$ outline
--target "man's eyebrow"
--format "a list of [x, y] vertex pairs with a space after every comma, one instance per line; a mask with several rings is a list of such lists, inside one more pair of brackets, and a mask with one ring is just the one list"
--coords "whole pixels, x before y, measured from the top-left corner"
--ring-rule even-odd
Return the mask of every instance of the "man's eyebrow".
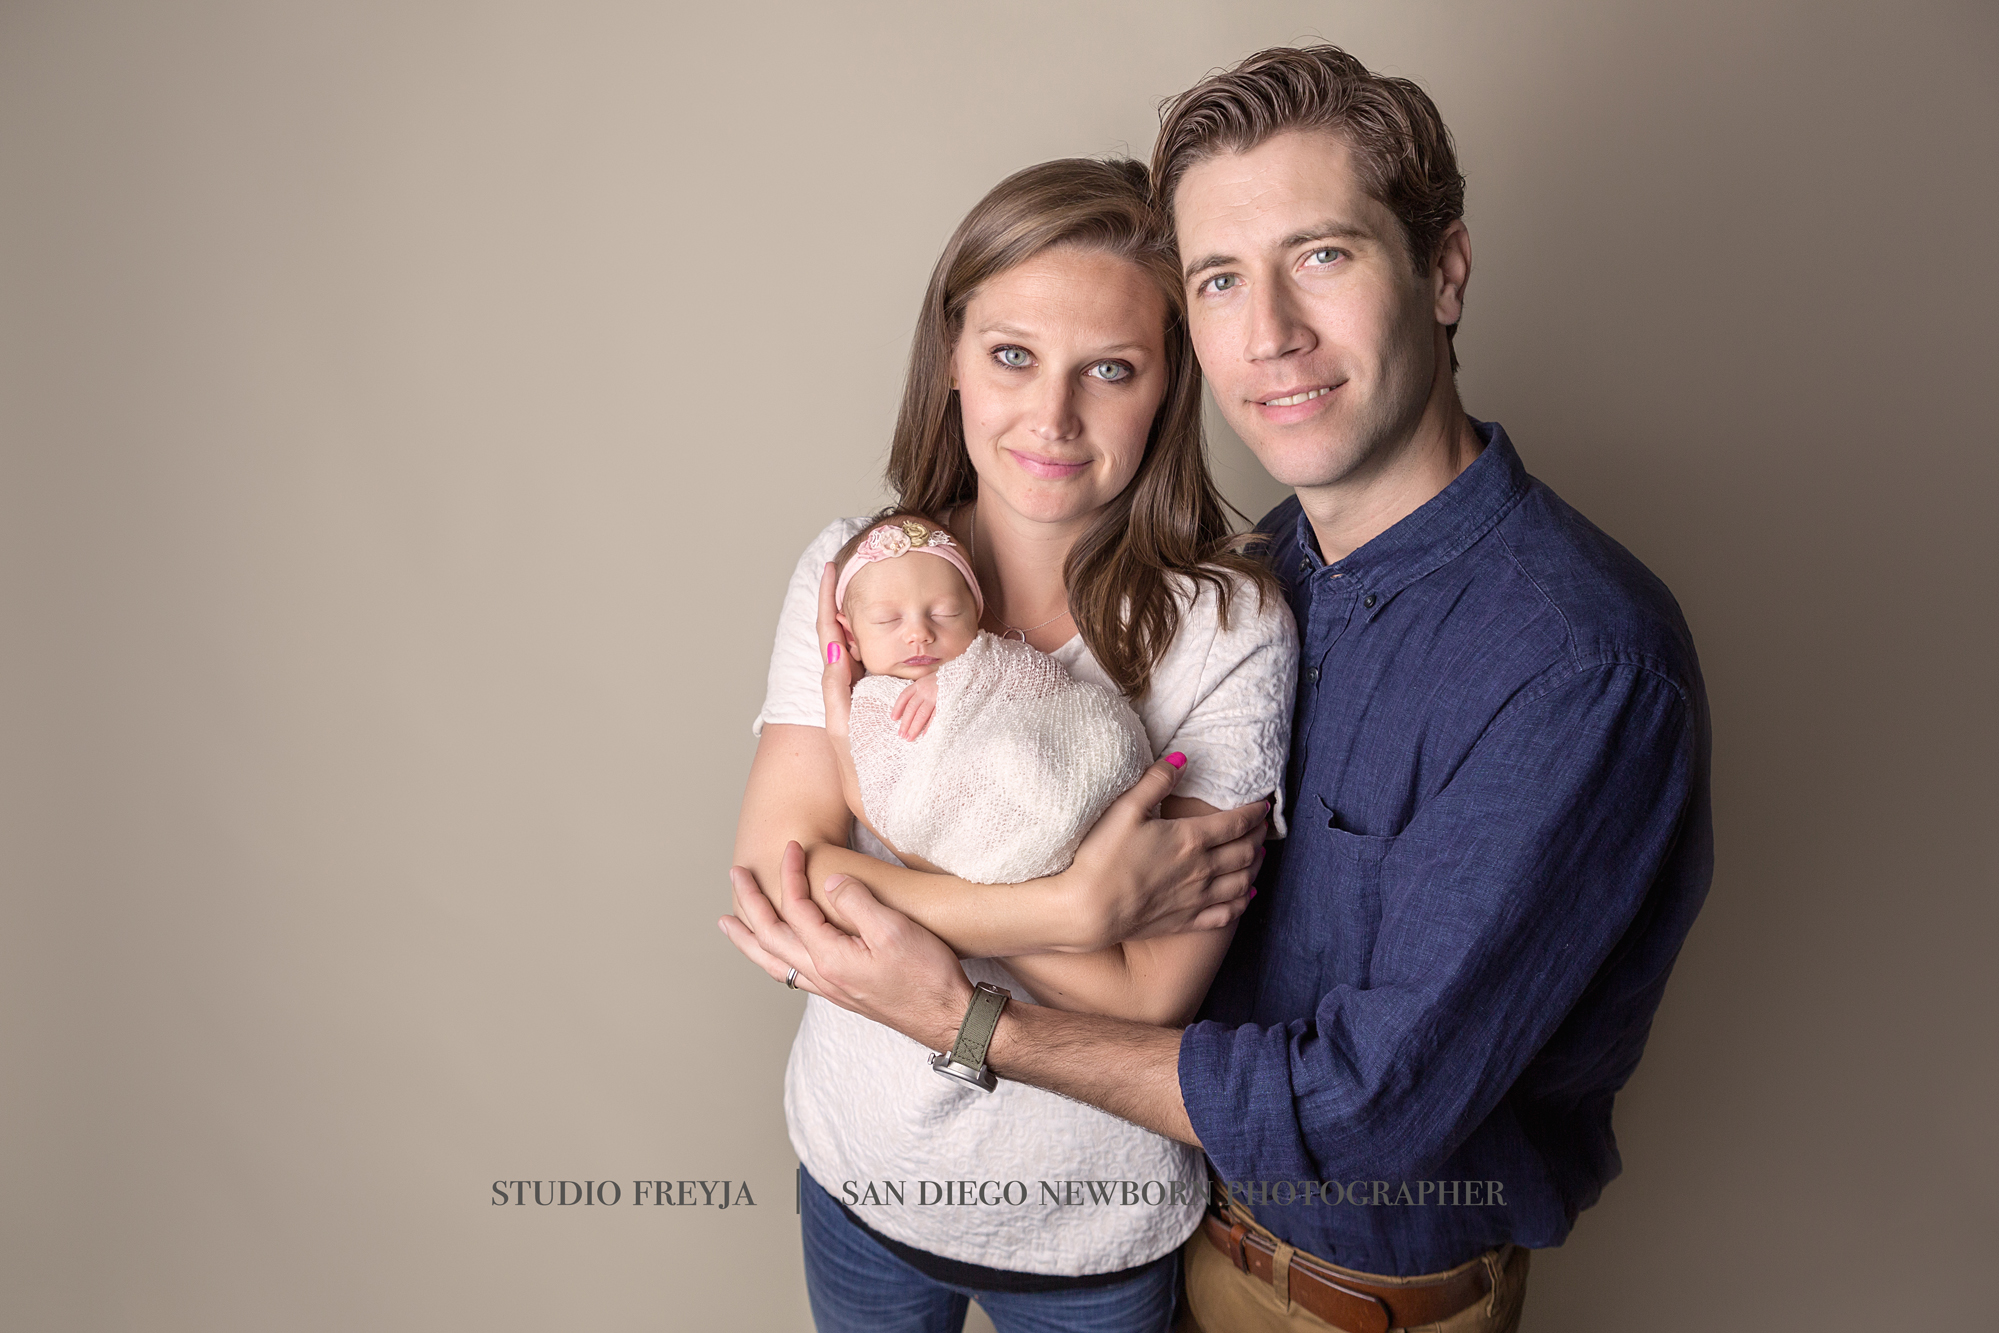
[[[1285, 237], [1278, 245], [1278, 250], [1290, 250], [1300, 245], [1316, 241], [1340, 240], [1374, 241], [1379, 239], [1373, 231], [1359, 224], [1340, 220], [1328, 220]], [[1183, 279], [1190, 280], [1200, 272], [1241, 263], [1238, 257], [1216, 253], [1203, 257], [1188, 264], [1183, 273]]]
[[1374, 240], [1378, 239], [1373, 231], [1357, 223], [1335, 220], [1329, 220], [1307, 229], [1294, 233], [1283, 240], [1278, 248], [1287, 250], [1306, 243], [1325, 240]]
[[1207, 270], [1232, 265], [1239, 262], [1235, 257], [1218, 253], [1206, 256], [1189, 263], [1183, 273], [1183, 279], [1190, 280], [1196, 275]]

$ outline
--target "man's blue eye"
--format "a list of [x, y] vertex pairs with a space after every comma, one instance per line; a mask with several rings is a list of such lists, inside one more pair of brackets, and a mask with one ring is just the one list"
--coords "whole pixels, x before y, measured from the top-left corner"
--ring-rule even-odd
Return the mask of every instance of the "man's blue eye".
[[1322, 264], [1330, 264], [1341, 252], [1336, 248], [1328, 247], [1313, 251], [1309, 258]]
[[1230, 289], [1241, 281], [1237, 275], [1229, 275], [1225, 274], [1214, 277], [1208, 280], [1208, 286], [1211, 291], [1219, 292]]
[[1016, 346], [1002, 346], [994, 350], [994, 355], [1002, 364], [1011, 368], [1023, 368], [1030, 364], [1031, 356], [1023, 349]]

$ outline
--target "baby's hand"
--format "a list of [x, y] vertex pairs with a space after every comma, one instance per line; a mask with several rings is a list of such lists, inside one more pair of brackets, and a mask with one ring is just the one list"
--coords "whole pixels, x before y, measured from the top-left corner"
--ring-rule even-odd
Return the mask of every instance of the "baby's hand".
[[934, 714], [938, 693], [937, 678], [934, 672], [915, 681], [898, 696], [890, 711], [890, 718], [899, 722], [898, 734], [905, 741], [914, 741], [925, 732]]

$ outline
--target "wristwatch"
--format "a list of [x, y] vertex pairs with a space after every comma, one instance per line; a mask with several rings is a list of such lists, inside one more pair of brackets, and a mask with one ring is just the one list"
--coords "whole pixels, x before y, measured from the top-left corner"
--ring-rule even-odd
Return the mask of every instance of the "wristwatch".
[[957, 1038], [949, 1051], [931, 1057], [930, 1066], [941, 1074], [976, 1086], [988, 1092], [995, 1090], [997, 1078], [986, 1063], [987, 1052], [1001, 1014], [1012, 995], [1008, 990], [982, 982], [977, 984]]

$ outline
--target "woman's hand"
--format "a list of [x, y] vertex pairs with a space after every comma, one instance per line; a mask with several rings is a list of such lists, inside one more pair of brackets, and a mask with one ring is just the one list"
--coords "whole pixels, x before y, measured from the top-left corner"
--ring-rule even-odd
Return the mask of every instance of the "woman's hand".
[[822, 572], [817, 621], [817, 633], [822, 659], [822, 684], [828, 737], [837, 741], [836, 748], [844, 757], [847, 753], [852, 687], [864, 671], [839, 620], [835, 596], [838, 569], [829, 561]]
[[1175, 753], [1152, 765], [1133, 787], [1111, 805], [1083, 841], [1070, 868], [1055, 877], [1073, 901], [1081, 933], [1075, 943], [1079, 952], [1092, 952], [1123, 941], [1218, 928], [1232, 923], [1247, 907], [1255, 874], [1263, 860], [1269, 805], [1267, 801], [1209, 815], [1164, 820], [1157, 809], [1170, 794], [1185, 758]]
[[838, 618], [836, 600], [837, 567], [828, 561], [822, 575], [817, 622], [822, 659], [822, 690], [826, 719], [825, 732], [838, 769], [843, 799], [856, 818], [866, 818], [857, 773], [852, 757], [849, 738], [853, 686], [864, 671]]

